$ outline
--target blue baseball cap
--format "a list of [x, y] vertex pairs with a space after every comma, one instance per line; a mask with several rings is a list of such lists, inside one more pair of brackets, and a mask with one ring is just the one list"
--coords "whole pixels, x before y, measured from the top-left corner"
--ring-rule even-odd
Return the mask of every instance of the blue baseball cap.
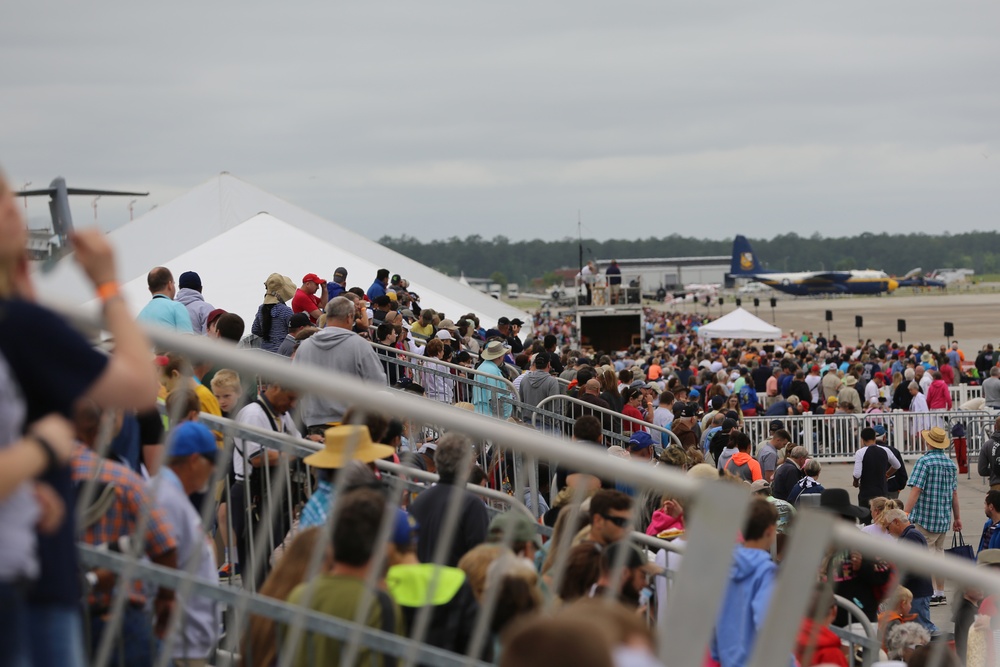
[[218, 450], [214, 436], [208, 428], [199, 422], [183, 422], [171, 430], [168, 450], [171, 457], [182, 457], [194, 454], [199, 454], [214, 460]]
[[403, 546], [409, 546], [413, 541], [413, 536], [418, 527], [416, 522], [405, 510], [397, 508], [395, 523], [390, 540], [392, 544]]
[[637, 451], [641, 451], [649, 447], [653, 444], [650, 434], [644, 431], [637, 431], [632, 434], [629, 440], [629, 445], [628, 449], [633, 452]]

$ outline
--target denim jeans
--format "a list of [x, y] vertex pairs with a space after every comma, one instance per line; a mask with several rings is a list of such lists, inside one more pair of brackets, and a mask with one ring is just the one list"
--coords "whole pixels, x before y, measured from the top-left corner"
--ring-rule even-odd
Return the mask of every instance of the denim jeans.
[[112, 644], [111, 656], [108, 663], [109, 667], [149, 667], [153, 664], [159, 641], [153, 637], [151, 616], [143, 609], [126, 605], [120, 627], [109, 627], [102, 618], [91, 618], [91, 660], [95, 660], [103, 634], [106, 629], [114, 633], [115, 638]]
[[930, 597], [922, 597], [918, 598], [914, 597], [911, 606], [911, 612], [917, 614], [916, 622], [933, 634], [940, 632], [936, 625], [931, 621], [929, 607]]
[[29, 650], [26, 640], [27, 621], [26, 616], [27, 607], [24, 599], [22, 587], [18, 583], [8, 582], [0, 582], [0, 648], [3, 652], [3, 663], [12, 667], [27, 667], [31, 664], [29, 660]]
[[84, 650], [81, 611], [77, 606], [34, 604], [28, 606], [28, 638], [34, 667], [84, 667]]

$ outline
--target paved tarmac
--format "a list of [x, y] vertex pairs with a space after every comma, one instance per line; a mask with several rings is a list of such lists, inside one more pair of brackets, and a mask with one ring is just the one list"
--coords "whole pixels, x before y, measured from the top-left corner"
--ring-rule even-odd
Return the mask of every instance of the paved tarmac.
[[[825, 311], [830, 310], [834, 314], [829, 331], [846, 344], [856, 344], [859, 332], [854, 326], [856, 314], [862, 316], [864, 325], [860, 332], [861, 338], [882, 341], [888, 338], [906, 343], [918, 341], [939, 345], [947, 343], [943, 333], [943, 321], [954, 323], [955, 336], [967, 358], [972, 357], [987, 343], [1000, 344], [1000, 330], [991, 316], [1000, 301], [1000, 294], [990, 293], [957, 294], [932, 292], [914, 295], [911, 290], [899, 290], [891, 295], [861, 297], [801, 298], [777, 296], [778, 302], [773, 314], [769, 304], [772, 293], [765, 292], [758, 295], [761, 305], [757, 310], [758, 317], [781, 327], [784, 332], [795, 331], [827, 332]], [[727, 313], [735, 308], [734, 296], [726, 296], [721, 312]], [[741, 296], [744, 309], [754, 313], [753, 295]], [[906, 333], [897, 333], [897, 319], [906, 319]], [[719, 314], [719, 306], [711, 306], [710, 313]], [[704, 312], [703, 306], [697, 311]]]
[[[967, 543], [972, 544], [974, 549], [978, 549], [978, 545], [985, 518], [983, 510], [983, 502], [985, 494], [989, 489], [987, 480], [977, 475], [975, 469], [974, 459], [970, 469], [971, 475], [959, 474], [959, 495], [961, 518], [963, 522], [963, 535]], [[826, 488], [843, 488], [848, 490], [853, 500], [858, 496], [852, 485], [853, 471], [853, 463], [831, 463], [824, 464], [819, 480]], [[945, 586], [949, 604], [930, 608], [932, 619], [941, 630], [950, 632], [954, 627], [951, 618], [953, 602], [957, 601], [954, 584], [950, 583]], [[915, 460], [906, 460], [907, 471], [912, 469]], [[951, 534], [946, 538], [950, 547]], [[905, 491], [900, 497], [905, 501]]]

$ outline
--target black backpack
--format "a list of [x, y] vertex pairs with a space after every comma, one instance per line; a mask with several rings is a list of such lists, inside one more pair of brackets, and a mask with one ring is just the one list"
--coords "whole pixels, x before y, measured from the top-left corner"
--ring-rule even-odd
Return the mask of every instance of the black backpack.
[[712, 437], [709, 444], [709, 452], [717, 463], [723, 450], [729, 445], [729, 434], [719, 430]]

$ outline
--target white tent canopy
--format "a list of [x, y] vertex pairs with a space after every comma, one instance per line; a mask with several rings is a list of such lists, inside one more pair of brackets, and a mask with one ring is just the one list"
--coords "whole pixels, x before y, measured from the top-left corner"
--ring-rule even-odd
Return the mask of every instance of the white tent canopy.
[[742, 308], [738, 308], [730, 313], [708, 324], [701, 326], [698, 330], [699, 337], [703, 339], [730, 339], [771, 340], [782, 338], [781, 329], [766, 322]]
[[[167, 266], [176, 278], [185, 271], [196, 271], [202, 279], [204, 299], [214, 306], [240, 315], [246, 322], [247, 332], [264, 295], [264, 281], [272, 271], [287, 275], [297, 284], [306, 273], [314, 272], [330, 281], [337, 266], [348, 269], [348, 285], [369, 288], [379, 267], [408, 279], [412, 291], [420, 295], [421, 305], [441, 312], [453, 319], [471, 311], [479, 316], [483, 326], [492, 327], [501, 316], [532, 321], [525, 313], [343, 227], [304, 210], [229, 175], [223, 173], [168, 204], [155, 209], [109, 234], [114, 247], [123, 291], [134, 314], [150, 300], [145, 275], [155, 266]], [[63, 259], [51, 273], [36, 275], [39, 294], [51, 300], [96, 306], [92, 289], [71, 257]]]

